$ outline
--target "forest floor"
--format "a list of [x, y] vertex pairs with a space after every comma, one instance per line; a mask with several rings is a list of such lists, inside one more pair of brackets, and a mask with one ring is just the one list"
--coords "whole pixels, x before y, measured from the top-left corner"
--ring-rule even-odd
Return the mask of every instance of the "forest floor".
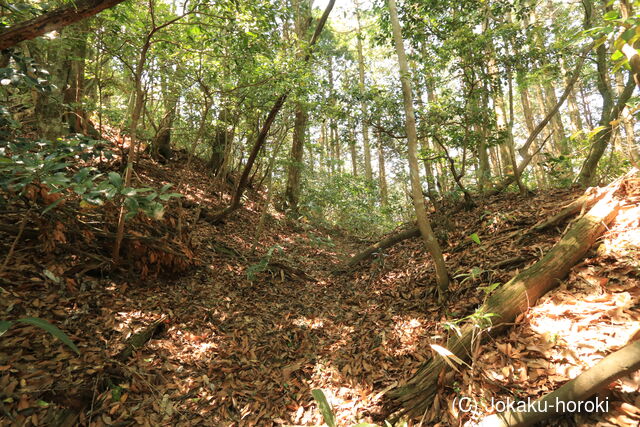
[[[3, 318], [38, 317], [49, 320], [65, 331], [80, 348], [80, 357], [43, 331], [28, 325], [12, 328], [0, 340], [0, 425], [298, 425], [323, 424], [310, 391], [322, 388], [335, 410], [339, 425], [384, 419], [384, 392], [408, 379], [432, 354], [430, 343], [444, 344], [449, 325], [468, 315], [486, 298], [485, 286], [506, 282], [518, 271], [535, 262], [558, 241], [566, 225], [520, 239], [513, 235], [548, 217], [582, 193], [578, 190], [552, 190], [525, 198], [510, 193], [480, 201], [470, 212], [447, 206], [448, 224], [435, 222], [454, 281], [444, 309], [435, 303], [432, 265], [419, 239], [405, 241], [351, 272], [333, 273], [351, 256], [368, 244], [338, 231], [269, 214], [263, 236], [255, 236], [263, 198], [252, 192], [246, 206], [221, 225], [188, 221], [225, 205], [229, 194], [212, 191], [211, 178], [194, 167], [184, 171], [184, 159], [164, 166], [143, 158], [137, 173], [142, 181], [157, 186], [180, 177], [186, 210], [179, 243], [172, 235], [179, 220], [176, 206], [170, 208], [161, 224], [140, 220], [130, 222], [130, 242], [153, 229], [156, 237], [131, 243], [127, 248], [130, 271], [110, 271], [105, 263], [111, 246], [107, 233], [81, 231], [68, 215], [42, 223], [29, 223], [11, 261], [0, 277], [0, 308]], [[461, 414], [451, 401], [461, 393], [481, 401], [540, 395], [556, 388], [610, 352], [624, 346], [640, 329], [640, 183], [597, 249], [573, 270], [569, 278], [520, 318], [511, 330], [488, 341], [471, 369], [462, 370], [451, 387], [443, 387], [424, 423], [446, 425], [470, 424], [492, 409], [481, 403], [476, 414]], [[616, 382], [607, 393], [612, 405], [606, 414], [581, 414], [554, 421], [554, 425], [637, 425], [640, 418], [640, 374]], [[119, 357], [129, 337], [161, 319], [163, 328], [130, 357]], [[17, 216], [4, 215], [1, 231], [3, 255], [16, 237]], [[480, 245], [469, 239], [474, 232], [480, 237]]]

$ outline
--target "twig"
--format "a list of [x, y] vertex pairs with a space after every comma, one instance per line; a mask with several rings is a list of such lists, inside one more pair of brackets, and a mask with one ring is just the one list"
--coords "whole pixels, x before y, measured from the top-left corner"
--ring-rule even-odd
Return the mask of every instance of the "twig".
[[29, 214], [31, 211], [31, 207], [25, 214], [20, 224], [18, 233], [13, 242], [10, 248], [0, 269], [0, 275], [3, 273], [16, 248], [17, 244], [21, 237], [24, 231], [27, 222], [29, 218]]

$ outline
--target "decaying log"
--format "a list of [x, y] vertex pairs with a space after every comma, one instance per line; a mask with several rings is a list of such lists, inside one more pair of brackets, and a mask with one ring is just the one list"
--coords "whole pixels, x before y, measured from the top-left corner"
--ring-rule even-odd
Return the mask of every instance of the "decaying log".
[[125, 347], [115, 358], [121, 361], [124, 361], [130, 357], [134, 352], [144, 346], [152, 337], [160, 332], [164, 326], [167, 318], [163, 316], [151, 324], [138, 333], [132, 335], [127, 339]]
[[381, 241], [369, 246], [364, 250], [354, 256], [347, 262], [343, 268], [343, 270], [349, 270], [363, 260], [378, 252], [390, 247], [402, 241], [412, 238], [420, 236], [420, 231], [416, 225], [414, 227], [395, 233]]
[[[605, 388], [614, 381], [640, 368], [640, 341], [636, 341], [609, 355], [592, 367], [554, 391], [539, 399], [532, 404], [530, 410], [514, 411], [491, 415], [480, 422], [480, 427], [526, 427], [566, 412], [566, 409], [588, 399], [599, 391]], [[569, 402], [574, 402], [569, 407]]]
[[[478, 309], [478, 313], [493, 314], [493, 330], [498, 329], [506, 324], [513, 322], [517, 315], [524, 312], [544, 294], [558, 285], [559, 281], [565, 277], [569, 271], [588, 251], [605, 230], [607, 225], [617, 216], [619, 204], [614, 194], [624, 180], [621, 179], [610, 185], [600, 201], [586, 214], [575, 222], [562, 239], [540, 260], [502, 286]], [[436, 393], [441, 372], [449, 367], [441, 357], [436, 357], [422, 366], [408, 383], [389, 392], [388, 396], [399, 409], [398, 415], [421, 416], [430, 405]], [[466, 324], [463, 328], [460, 336], [451, 336], [446, 348], [462, 359], [470, 360], [475, 346], [479, 344], [481, 339], [478, 335], [479, 328], [473, 324]]]

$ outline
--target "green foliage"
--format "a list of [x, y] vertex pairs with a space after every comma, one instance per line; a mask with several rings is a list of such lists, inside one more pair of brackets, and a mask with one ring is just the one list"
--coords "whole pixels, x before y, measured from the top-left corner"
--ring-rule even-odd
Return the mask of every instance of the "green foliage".
[[489, 329], [493, 324], [491, 319], [499, 315], [495, 313], [484, 313], [481, 309], [477, 309], [475, 312], [467, 316], [460, 318], [452, 319], [443, 323], [445, 329], [454, 331], [459, 337], [463, 334], [460, 325], [467, 322], [482, 330]]
[[23, 53], [11, 51], [9, 57], [11, 66], [0, 68], [0, 86], [7, 90], [34, 89], [41, 92], [51, 92], [52, 89], [48, 79], [49, 72], [39, 66], [33, 58], [25, 56]]
[[317, 403], [324, 420], [325, 424], [329, 427], [335, 427], [337, 426], [334, 412], [332, 407], [329, 403], [323, 391], [319, 389], [312, 390], [312, 395]]
[[251, 265], [246, 269], [246, 272], [248, 280], [253, 281], [257, 279], [257, 274], [261, 273], [267, 270], [273, 256], [278, 252], [282, 252], [282, 248], [278, 245], [270, 247], [266, 254], [262, 257], [258, 263]]
[[572, 159], [568, 156], [563, 155], [555, 156], [547, 151], [541, 154], [542, 159], [539, 164], [544, 168], [546, 173], [553, 181], [556, 186], [565, 187], [570, 186], [573, 181], [573, 176], [572, 172], [573, 165]]
[[[54, 202], [46, 205], [42, 210], [43, 214], [54, 208], [73, 195], [80, 196], [82, 206], [99, 206], [116, 198], [123, 198], [129, 218], [140, 212], [157, 219], [161, 218], [163, 213], [163, 202], [181, 195], [169, 192], [171, 185], [167, 184], [160, 189], [124, 187], [122, 176], [116, 172], [102, 173], [90, 164], [98, 159], [109, 159], [113, 155], [104, 149], [104, 142], [78, 135], [63, 139], [59, 139], [55, 141], [19, 139], [15, 141], [0, 141], [0, 187], [3, 191], [0, 195], [0, 203], [7, 203], [7, 199], [28, 198], [30, 189], [45, 187], [49, 194], [61, 195]], [[78, 164], [88, 165], [78, 168]]]
[[460, 283], [463, 284], [469, 280], [474, 281], [482, 276], [485, 272], [485, 270], [479, 267], [475, 266], [467, 273], [462, 273], [455, 276], [456, 279], [464, 278], [463, 279]]
[[42, 329], [61, 341], [63, 343], [71, 349], [77, 354], [80, 355], [80, 351], [77, 347], [65, 333], [55, 326], [45, 320], [39, 318], [27, 317], [28, 318], [23, 318], [12, 321], [0, 320], [0, 337], [12, 326], [17, 323], [20, 323], [32, 325]]
[[479, 245], [481, 245], [481, 241], [479, 235], [478, 237], [477, 233], [472, 233], [469, 237], [472, 241]]
[[357, 235], [370, 236], [386, 231], [396, 226], [401, 220], [400, 215], [403, 211], [402, 203], [397, 194], [391, 192], [388, 206], [383, 206], [380, 201], [379, 188], [362, 177], [355, 177], [350, 174], [336, 174], [318, 182], [311, 182], [306, 187], [301, 199], [300, 209], [306, 216], [315, 221], [332, 225], [336, 225]]

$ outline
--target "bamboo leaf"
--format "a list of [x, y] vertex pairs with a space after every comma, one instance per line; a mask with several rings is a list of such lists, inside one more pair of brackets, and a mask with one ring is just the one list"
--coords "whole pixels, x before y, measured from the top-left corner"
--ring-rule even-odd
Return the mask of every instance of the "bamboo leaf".
[[81, 354], [78, 348], [64, 332], [55, 326], [48, 322], [42, 319], [38, 318], [29, 317], [27, 318], [23, 318], [16, 320], [19, 322], [36, 326], [48, 332], [56, 338], [63, 342], [66, 345], [79, 355]]

